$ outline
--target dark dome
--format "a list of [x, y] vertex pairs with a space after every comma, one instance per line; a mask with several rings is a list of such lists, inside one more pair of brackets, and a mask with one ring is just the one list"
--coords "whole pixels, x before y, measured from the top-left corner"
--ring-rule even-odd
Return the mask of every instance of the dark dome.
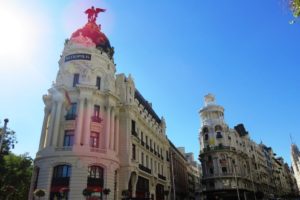
[[111, 59], [113, 57], [114, 51], [113, 46], [112, 48], [108, 39], [105, 35], [105, 34], [101, 32], [100, 27], [102, 26], [98, 26], [95, 22], [88, 22], [83, 28], [79, 29], [75, 32], [72, 34], [71, 38], [74, 38], [79, 36], [82, 35], [82, 36], [90, 38], [96, 46], [96, 48], [108, 54]]

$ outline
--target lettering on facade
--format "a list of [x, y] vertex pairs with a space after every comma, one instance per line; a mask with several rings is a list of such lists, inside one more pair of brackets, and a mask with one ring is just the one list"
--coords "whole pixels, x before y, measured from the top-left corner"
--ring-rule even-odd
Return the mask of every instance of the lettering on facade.
[[65, 62], [66, 62], [74, 60], [91, 60], [91, 54], [77, 53], [79, 54], [73, 54], [65, 56]]

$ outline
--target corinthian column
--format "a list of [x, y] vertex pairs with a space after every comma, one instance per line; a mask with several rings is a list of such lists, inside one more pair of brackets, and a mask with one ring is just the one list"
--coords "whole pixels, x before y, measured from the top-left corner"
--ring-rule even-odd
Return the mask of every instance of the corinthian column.
[[82, 136], [82, 130], [83, 116], [84, 102], [84, 98], [79, 98], [79, 105], [77, 117], [76, 133], [75, 136], [75, 144], [78, 145], [82, 144], [81, 138]]
[[57, 107], [55, 101], [54, 103], [53, 101], [52, 106], [50, 114], [50, 119], [47, 132], [45, 138], [46, 136], [45, 146], [50, 146], [53, 133], [54, 123], [55, 118], [56, 110]]
[[109, 147], [109, 143], [110, 139], [109, 141], [110, 131], [110, 115], [111, 107], [109, 106], [107, 106], [106, 112], [105, 127], [105, 142], [106, 140], [105, 145], [106, 149], [110, 148]]
[[43, 124], [42, 128], [40, 141], [39, 146], [39, 151], [46, 146], [44, 146], [45, 144], [46, 135], [47, 129], [46, 131], [49, 121], [49, 116], [50, 112], [49, 108], [45, 107], [44, 112], [44, 117]]
[[117, 154], [118, 154], [119, 150], [119, 116], [116, 116], [115, 127], [115, 141], [114, 148]]
[[84, 132], [84, 144], [85, 146], [89, 146], [90, 133], [91, 133], [90, 129], [91, 125], [92, 109], [92, 101], [90, 100], [87, 101], [87, 106], [84, 124], [84, 130], [83, 128]]
[[63, 103], [62, 101], [58, 101], [57, 103], [57, 107], [55, 115], [55, 122], [54, 126], [52, 146], [57, 146], [58, 135], [59, 133], [59, 129], [61, 117], [61, 113], [62, 103]]
[[111, 113], [110, 128], [110, 149], [114, 150], [113, 149], [114, 143], [114, 131], [115, 125], [114, 127], [115, 121], [115, 117], [114, 108], [112, 108]]

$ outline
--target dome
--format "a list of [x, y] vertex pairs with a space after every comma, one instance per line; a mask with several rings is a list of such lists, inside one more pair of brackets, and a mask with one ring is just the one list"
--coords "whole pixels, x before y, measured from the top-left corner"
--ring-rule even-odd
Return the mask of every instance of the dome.
[[90, 42], [94, 44], [93, 46], [94, 46], [101, 51], [105, 52], [111, 58], [113, 57], [114, 51], [113, 46], [112, 48], [108, 39], [105, 35], [105, 34], [101, 32], [101, 25], [98, 25], [94, 22], [87, 22], [87, 23], [84, 27], [79, 29], [73, 33], [70, 39], [72, 40], [73, 39], [80, 37], [84, 37], [90, 39]]

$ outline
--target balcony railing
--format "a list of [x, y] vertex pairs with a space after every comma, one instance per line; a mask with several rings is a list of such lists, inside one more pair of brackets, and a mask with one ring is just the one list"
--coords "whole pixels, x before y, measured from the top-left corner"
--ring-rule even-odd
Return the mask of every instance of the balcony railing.
[[87, 184], [89, 186], [98, 186], [103, 187], [103, 179], [99, 178], [96, 178], [88, 177]]
[[158, 178], [163, 179], [161, 180], [166, 180], [166, 177], [160, 174], [158, 174]]
[[54, 186], [58, 186], [56, 185], [63, 186], [68, 186], [69, 184], [70, 178], [68, 177], [60, 177], [56, 178], [53, 178], [52, 181], [51, 185]]
[[148, 168], [140, 164], [139, 165], [139, 169], [141, 169], [141, 170], [150, 174], [151, 174], [151, 169]]
[[77, 115], [75, 114], [68, 114], [65, 116], [65, 120], [75, 120]]

